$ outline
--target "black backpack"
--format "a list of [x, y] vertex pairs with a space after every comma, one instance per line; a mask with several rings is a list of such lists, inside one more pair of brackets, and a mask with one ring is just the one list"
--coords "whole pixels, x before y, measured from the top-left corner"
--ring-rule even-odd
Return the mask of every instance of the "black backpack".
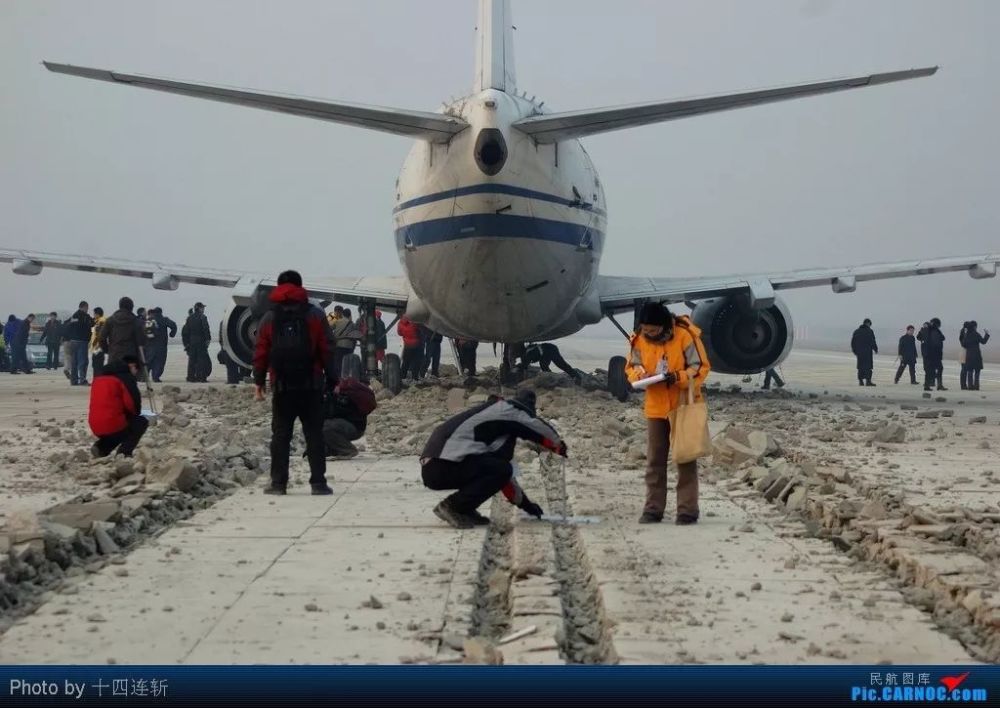
[[275, 307], [270, 355], [270, 366], [274, 373], [276, 387], [280, 389], [310, 389], [316, 386], [316, 378], [312, 342], [307, 320], [308, 304]]

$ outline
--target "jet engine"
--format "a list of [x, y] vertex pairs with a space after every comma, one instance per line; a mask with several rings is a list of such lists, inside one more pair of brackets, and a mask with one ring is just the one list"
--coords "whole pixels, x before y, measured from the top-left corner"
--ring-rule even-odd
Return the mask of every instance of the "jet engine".
[[257, 329], [265, 310], [255, 314], [254, 308], [244, 305], [234, 304], [229, 307], [224, 317], [221, 335], [221, 344], [223, 348], [235, 362], [246, 368], [252, 368], [252, 361], [257, 335]]
[[791, 351], [793, 340], [793, 325], [788, 307], [777, 297], [769, 308], [752, 309], [747, 298], [731, 297], [696, 302], [691, 316], [695, 324], [700, 328], [712, 369], [720, 373], [733, 374], [752, 374], [761, 372], [782, 362]]

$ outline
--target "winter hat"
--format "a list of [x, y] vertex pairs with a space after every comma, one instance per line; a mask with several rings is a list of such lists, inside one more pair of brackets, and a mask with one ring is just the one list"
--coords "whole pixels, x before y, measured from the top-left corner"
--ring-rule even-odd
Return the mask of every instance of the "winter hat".
[[535, 392], [529, 389], [522, 389], [517, 392], [512, 402], [524, 409], [534, 416], [536, 412], [536, 396]]
[[640, 324], [667, 327], [672, 323], [672, 316], [669, 310], [660, 303], [650, 302], [645, 304], [641, 307], [639, 322]]

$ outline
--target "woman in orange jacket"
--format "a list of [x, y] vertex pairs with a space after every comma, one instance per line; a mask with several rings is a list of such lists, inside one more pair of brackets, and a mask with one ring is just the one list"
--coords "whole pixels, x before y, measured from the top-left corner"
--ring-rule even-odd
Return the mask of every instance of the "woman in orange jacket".
[[[640, 329], [630, 338], [631, 348], [626, 365], [627, 378], [632, 382], [662, 373], [666, 377], [664, 381], [650, 385], [645, 391], [645, 413], [647, 420], [647, 468], [645, 477], [647, 492], [645, 506], [638, 523], [659, 523], [665, 513], [667, 490], [667, 466], [670, 433], [669, 416], [681, 403], [689, 387], [693, 387], [696, 401], [701, 398], [701, 387], [711, 369], [700, 337], [701, 331], [686, 317], [676, 317], [660, 303], [646, 303], [639, 314]], [[695, 524], [699, 518], [697, 461], [678, 465], [676, 524], [681, 525]]]

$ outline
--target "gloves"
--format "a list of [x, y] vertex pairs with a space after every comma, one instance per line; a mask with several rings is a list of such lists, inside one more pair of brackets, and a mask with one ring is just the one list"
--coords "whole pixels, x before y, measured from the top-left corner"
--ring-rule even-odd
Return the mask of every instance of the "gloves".
[[522, 501], [520, 508], [528, 514], [537, 518], [541, 518], [543, 511], [541, 507], [530, 500], [525, 496]]
[[666, 372], [664, 381], [668, 386], [676, 384], [678, 381], [678, 377], [676, 373], [672, 372]]

